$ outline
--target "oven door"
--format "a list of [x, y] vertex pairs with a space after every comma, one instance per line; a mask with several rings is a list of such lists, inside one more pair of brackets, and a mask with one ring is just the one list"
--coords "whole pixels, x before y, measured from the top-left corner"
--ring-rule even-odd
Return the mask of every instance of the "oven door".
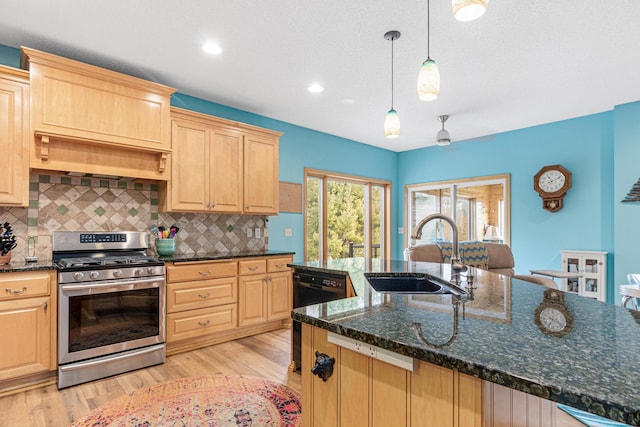
[[150, 277], [75, 284], [59, 284], [59, 332], [58, 363], [63, 364], [165, 342], [165, 277]]

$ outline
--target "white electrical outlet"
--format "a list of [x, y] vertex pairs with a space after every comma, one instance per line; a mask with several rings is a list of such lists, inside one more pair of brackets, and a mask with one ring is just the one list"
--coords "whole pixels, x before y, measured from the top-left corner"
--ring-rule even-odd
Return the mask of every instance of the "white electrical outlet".
[[290, 228], [285, 228], [284, 231], [284, 236], [287, 237], [292, 237], [292, 229]]
[[263, 234], [266, 239], [268, 236], [268, 230], [270, 230], [266, 227], [265, 226], [264, 232]]
[[252, 237], [252, 230], [253, 229], [249, 228], [247, 230], [247, 237], [250, 238]]
[[404, 234], [404, 227], [398, 227], [398, 234]]
[[256, 227], [254, 233], [255, 238], [261, 238], [261, 229], [258, 227]]

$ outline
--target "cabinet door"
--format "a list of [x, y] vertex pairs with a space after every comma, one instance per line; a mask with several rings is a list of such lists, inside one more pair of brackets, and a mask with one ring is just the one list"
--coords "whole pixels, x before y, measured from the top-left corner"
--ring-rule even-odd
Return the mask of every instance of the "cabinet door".
[[171, 210], [184, 211], [206, 211], [209, 200], [209, 148], [208, 144], [209, 136], [209, 129], [205, 126], [196, 123], [174, 120], [172, 124], [172, 139], [173, 143], [172, 166], [172, 180], [169, 184]]
[[242, 134], [236, 131], [212, 128], [211, 133], [211, 154], [210, 171], [211, 205], [210, 210], [215, 212], [238, 213], [242, 211], [243, 173], [243, 139]]
[[[371, 425], [369, 410], [370, 405], [369, 396], [370, 383], [369, 379], [371, 359], [363, 354], [348, 350], [344, 348], [340, 348], [339, 366], [340, 378], [340, 426], [366, 426]], [[384, 405], [384, 409], [388, 409], [388, 405]], [[388, 426], [397, 424], [390, 423]]]
[[278, 141], [275, 139], [260, 138], [252, 135], [246, 135], [244, 143], [244, 212], [248, 213], [263, 214], [278, 214]]
[[267, 319], [270, 320], [286, 319], [291, 316], [292, 304], [292, 297], [291, 272], [283, 272], [281, 273], [270, 273], [267, 285]]
[[238, 322], [239, 326], [243, 326], [260, 323], [267, 321], [266, 306], [266, 276], [262, 275], [257, 275], [253, 276], [239, 276], [239, 299], [238, 308], [239, 312]]
[[4, 159], [3, 163], [5, 170], [3, 176], [0, 180], [0, 205], [9, 206], [27, 206], [29, 193], [28, 185], [29, 179], [28, 135], [29, 131], [29, 96], [28, 73], [6, 67], [0, 67], [0, 149]]
[[0, 348], [4, 349], [0, 353], [0, 380], [51, 370], [55, 368], [55, 348], [52, 327], [55, 300], [48, 296], [43, 297], [26, 298], [0, 302]]

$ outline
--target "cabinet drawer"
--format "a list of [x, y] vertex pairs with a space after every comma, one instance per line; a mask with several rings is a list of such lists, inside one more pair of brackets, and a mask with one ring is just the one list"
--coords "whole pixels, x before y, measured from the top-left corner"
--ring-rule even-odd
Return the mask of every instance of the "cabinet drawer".
[[239, 261], [239, 275], [261, 274], [266, 273], [266, 259], [260, 259], [258, 260], [251, 260]]
[[27, 272], [3, 273], [0, 277], [0, 300], [12, 299], [42, 295], [49, 295], [50, 291], [50, 287], [51, 275], [45, 271], [39, 272]]
[[226, 261], [222, 262], [205, 262], [183, 263], [171, 265], [167, 265], [167, 281], [171, 283], [176, 282], [190, 281], [226, 277], [232, 277], [237, 275], [237, 263], [234, 261]]
[[268, 272], [273, 272], [288, 271], [290, 268], [286, 265], [292, 262], [292, 257], [286, 257], [284, 258], [273, 258], [267, 259], [267, 268]]
[[189, 338], [200, 337], [209, 334], [235, 328], [237, 325], [237, 316], [236, 303], [226, 305], [177, 313], [171, 313], [167, 315], [167, 343]]
[[191, 282], [171, 283], [167, 284], [167, 312], [169, 313], [215, 306], [233, 303], [237, 300], [237, 277], [224, 278], [205, 280]]

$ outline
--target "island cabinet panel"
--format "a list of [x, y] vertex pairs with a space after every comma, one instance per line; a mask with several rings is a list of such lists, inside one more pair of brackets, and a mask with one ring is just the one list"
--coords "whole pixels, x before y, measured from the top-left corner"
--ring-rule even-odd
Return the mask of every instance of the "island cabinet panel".
[[174, 211], [262, 214], [278, 214], [278, 144], [281, 133], [174, 107], [171, 109], [173, 154], [172, 167], [172, 179], [162, 191], [163, 210]]
[[15, 206], [26, 207], [28, 203], [29, 190], [28, 186], [29, 180], [29, 112], [30, 101], [29, 92], [29, 78], [27, 72], [0, 65], [0, 146], [4, 159], [4, 172], [3, 177], [0, 181], [0, 206]]
[[328, 426], [421, 426], [482, 427], [483, 394], [482, 381], [427, 362], [417, 361], [412, 372], [357, 352], [329, 343], [327, 339], [327, 331], [302, 323], [302, 350], [303, 366], [314, 366], [316, 351], [335, 358], [334, 373], [325, 381], [311, 373], [311, 368], [302, 372], [302, 383], [303, 425], [307, 427]]
[[2, 382], [26, 376], [54, 371], [57, 367], [56, 363], [57, 337], [56, 329], [57, 307], [57, 296], [55, 284], [55, 271], [39, 271], [37, 272], [11, 273], [4, 273], [0, 279], [0, 286], [3, 290], [3, 296], [0, 300], [0, 374], [0, 393], [4, 388]]
[[167, 160], [171, 152], [170, 119], [170, 98], [175, 89], [148, 81], [28, 48], [22, 48], [22, 66], [30, 71], [32, 107], [32, 126], [35, 138], [31, 158], [31, 168], [117, 175], [164, 180], [168, 179]]

